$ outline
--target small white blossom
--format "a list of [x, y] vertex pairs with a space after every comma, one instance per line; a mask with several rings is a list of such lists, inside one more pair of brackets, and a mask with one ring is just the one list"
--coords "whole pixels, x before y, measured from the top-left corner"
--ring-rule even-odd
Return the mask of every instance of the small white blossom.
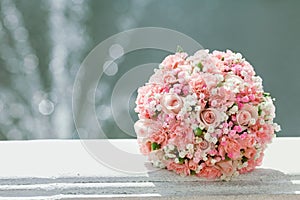
[[201, 93], [200, 93], [199, 97], [200, 99], [204, 99], [205, 98], [205, 94]]
[[205, 132], [204, 138], [205, 140], [210, 141], [211, 139], [211, 135], [207, 132], [206, 134]]
[[169, 145], [168, 146], [171, 151], [173, 151], [175, 148], [175, 146], [171, 144]]
[[175, 158], [177, 156], [174, 154], [169, 153], [164, 155], [168, 158]]
[[156, 106], [156, 110], [159, 111], [163, 110], [162, 109], [162, 106], [160, 104]]
[[205, 127], [204, 124], [201, 123], [199, 126], [199, 127], [202, 131]]
[[156, 93], [154, 96], [155, 99], [160, 99], [161, 98], [161, 94]]
[[253, 118], [251, 118], [250, 121], [250, 125], [254, 125], [256, 122], [257, 121]]
[[215, 137], [214, 136], [211, 140], [215, 145], [218, 141], [219, 140]]
[[274, 130], [277, 132], [281, 131], [281, 129], [280, 125], [279, 125], [276, 123], [274, 123], [273, 126], [274, 126]]
[[192, 144], [188, 144], [187, 143], [186, 148], [189, 150], [194, 148], [194, 145]]
[[211, 104], [214, 108], [217, 104], [217, 101], [216, 100], [212, 100]]
[[216, 95], [217, 93], [217, 89], [215, 88], [214, 87], [211, 91], [212, 95]]
[[230, 109], [232, 113], [236, 113], [238, 111], [238, 107], [239, 106], [235, 105]]
[[246, 71], [242, 70], [241, 73], [242, 76], [247, 77], [248, 75], [248, 73]]
[[[266, 122], [262, 119], [259, 120], [260, 125], [264, 125], [265, 123]], [[254, 124], [255, 124], [255, 123], [254, 122]]]
[[197, 128], [199, 126], [196, 124], [192, 124], [191, 127], [193, 130]]
[[216, 159], [211, 159], [211, 163], [214, 165], [217, 161]]
[[213, 126], [209, 126], [207, 130], [208, 133], [213, 133], [215, 129], [214, 128]]
[[201, 107], [199, 106], [195, 106], [195, 111], [197, 111], [197, 112], [201, 110]]
[[179, 157], [182, 158], [184, 158], [187, 154], [187, 152], [185, 151], [180, 151], [179, 153]]
[[200, 137], [196, 137], [195, 139], [195, 143], [198, 144], [202, 142], [204, 140]]
[[195, 172], [197, 173], [201, 172], [200, 171], [203, 167], [200, 165], [199, 165], [196, 170]]

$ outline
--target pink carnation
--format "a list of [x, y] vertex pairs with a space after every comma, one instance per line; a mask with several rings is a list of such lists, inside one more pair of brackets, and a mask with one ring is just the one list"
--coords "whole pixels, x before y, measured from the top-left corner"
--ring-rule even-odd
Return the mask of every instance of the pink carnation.
[[188, 162], [186, 162], [182, 164], [173, 162], [169, 162], [167, 165], [167, 169], [170, 170], [171, 170], [177, 173], [178, 174], [183, 175], [185, 176], [190, 175], [190, 171]]
[[226, 153], [228, 157], [234, 160], [240, 158], [240, 153], [241, 147], [240, 142], [239, 144], [237, 140], [227, 137], [224, 137], [225, 141], [224, 139], [222, 143], [219, 147], [219, 152], [223, 159], [225, 159], [225, 155]]
[[205, 166], [197, 175], [201, 177], [204, 177], [208, 179], [214, 179], [218, 178], [222, 175], [221, 171], [216, 167], [214, 166]]

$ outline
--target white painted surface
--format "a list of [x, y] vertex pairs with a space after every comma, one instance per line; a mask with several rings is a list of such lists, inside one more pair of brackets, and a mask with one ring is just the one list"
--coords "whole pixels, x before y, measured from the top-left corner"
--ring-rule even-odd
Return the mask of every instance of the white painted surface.
[[153, 169], [149, 163], [145, 165], [144, 160], [135, 164], [145, 168], [145, 172], [137, 174], [120, 172], [103, 165], [87, 152], [86, 144], [90, 142], [97, 146], [100, 152], [108, 153], [108, 150], [103, 148], [107, 142], [120, 149], [129, 153], [139, 155], [137, 144], [135, 140], [89, 140], [84, 146], [80, 140], [46, 140], [24, 141], [0, 141], [0, 199], [46, 199], [84, 199], [89, 198], [93, 199], [102, 198], [138, 198], [152, 199], [156, 197], [176, 199], [183, 196], [187, 199], [219, 199], [221, 194], [223, 199], [250, 199], [254, 197], [258, 199], [300, 199], [300, 185], [300, 162], [298, 153], [300, 152], [300, 138], [276, 138], [266, 151], [263, 166], [251, 173], [240, 176], [230, 182], [208, 181], [194, 177], [181, 177], [165, 170], [146, 172]]

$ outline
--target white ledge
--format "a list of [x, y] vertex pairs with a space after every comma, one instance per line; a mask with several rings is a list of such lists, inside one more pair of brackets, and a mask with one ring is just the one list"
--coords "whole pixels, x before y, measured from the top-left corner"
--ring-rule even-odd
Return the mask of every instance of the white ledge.
[[117, 198], [138, 199], [142, 197], [146, 199], [161, 198], [170, 198], [174, 199], [182, 197], [189, 199], [250, 199], [254, 197], [258, 199], [300, 199], [300, 165], [298, 153], [300, 149], [300, 138], [276, 138], [266, 151], [263, 165], [251, 173], [240, 176], [229, 182], [208, 181], [194, 177], [180, 177], [166, 170], [147, 172], [146, 170], [152, 169], [149, 163], [145, 165], [144, 160], [135, 164], [145, 167], [145, 172], [136, 174], [117, 171], [98, 162], [87, 150], [86, 143], [98, 146], [99, 152], [108, 153], [104, 143], [108, 143], [134, 154], [139, 154], [136, 140], [87, 140], [83, 141], [77, 140], [46, 140], [24, 141], [0, 141], [0, 199], [62, 199], [77, 199]]

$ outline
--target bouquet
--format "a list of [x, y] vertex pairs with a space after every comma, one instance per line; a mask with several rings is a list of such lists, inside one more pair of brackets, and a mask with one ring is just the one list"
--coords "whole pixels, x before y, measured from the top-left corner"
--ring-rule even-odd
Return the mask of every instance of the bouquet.
[[269, 93], [264, 92], [261, 78], [257, 76], [251, 64], [244, 59], [240, 53], [235, 53], [229, 50], [225, 52], [217, 51], [200, 50], [191, 56], [184, 52], [180, 52], [167, 56], [154, 72], [148, 83], [138, 89], [135, 111], [138, 113], [139, 119], [134, 126], [141, 153], [147, 156], [154, 166], [161, 168], [165, 168], [183, 176], [192, 175], [209, 179], [217, 179], [228, 180], [240, 174], [252, 171], [257, 166], [261, 164], [267, 144], [271, 142], [276, 132], [280, 131], [280, 126], [273, 122], [275, 115], [275, 109], [272, 98]]

